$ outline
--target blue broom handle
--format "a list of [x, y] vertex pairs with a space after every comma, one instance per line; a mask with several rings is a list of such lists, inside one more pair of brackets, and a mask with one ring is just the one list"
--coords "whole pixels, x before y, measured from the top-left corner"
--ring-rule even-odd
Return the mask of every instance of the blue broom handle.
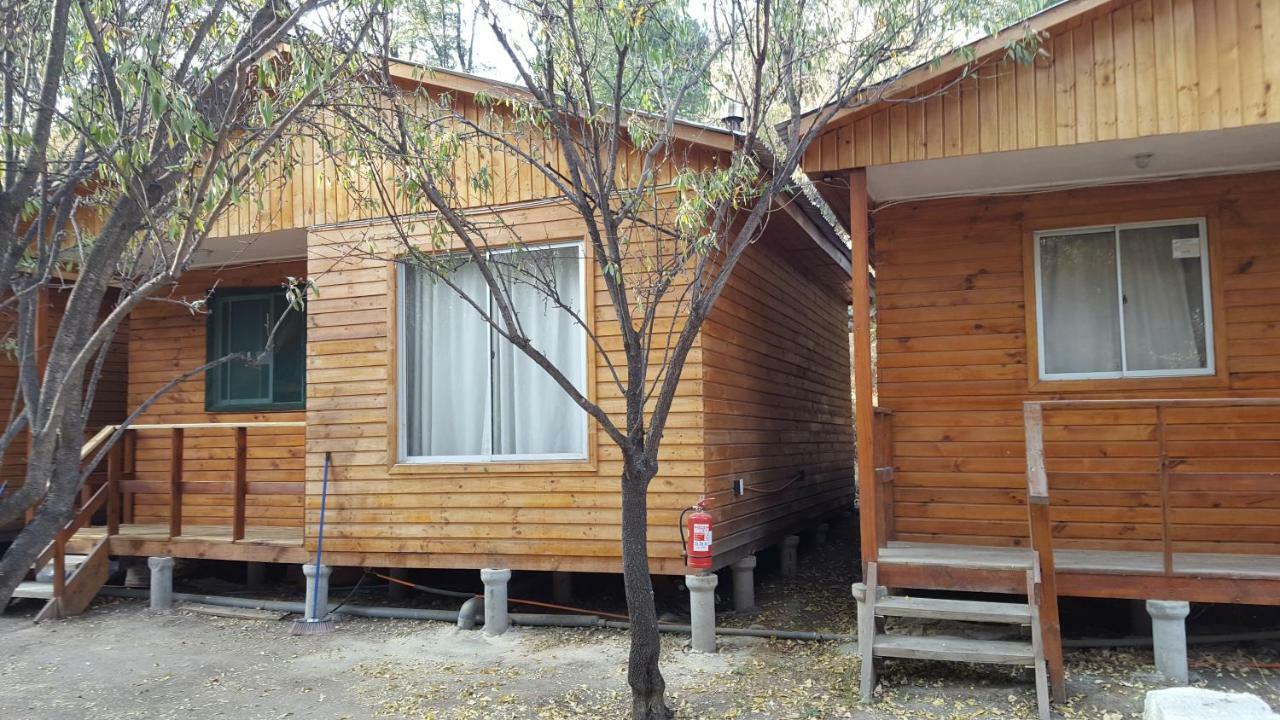
[[317, 549], [315, 565], [316, 581], [316, 587], [313, 593], [312, 610], [312, 617], [320, 619], [318, 608], [320, 594], [319, 589], [319, 576], [321, 572], [322, 552], [325, 516], [327, 501], [327, 486], [329, 475], [331, 459], [331, 453], [326, 450], [323, 469], [322, 482], [322, 490], [320, 514], [317, 537]]

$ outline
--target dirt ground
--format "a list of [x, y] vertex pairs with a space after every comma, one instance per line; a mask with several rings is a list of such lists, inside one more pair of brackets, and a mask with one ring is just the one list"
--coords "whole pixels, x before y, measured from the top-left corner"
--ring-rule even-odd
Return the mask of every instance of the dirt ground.
[[[222, 619], [183, 611], [153, 616], [140, 601], [101, 599], [85, 616], [33, 626], [30, 603], [0, 616], [0, 718], [17, 720], [198, 718], [354, 720], [394, 717], [419, 720], [612, 719], [626, 717], [626, 635], [620, 631], [519, 628], [494, 640], [441, 623], [348, 619], [332, 635], [292, 637], [287, 622]], [[887, 664], [875, 704], [860, 703], [856, 693], [859, 658], [847, 642], [803, 643], [724, 637], [718, 655], [699, 655], [686, 651], [686, 637], [664, 636], [664, 669], [672, 701], [681, 718], [842, 718], [934, 720], [999, 720], [1033, 717], [1034, 689], [1022, 671], [907, 661]], [[724, 613], [721, 624], [854, 631], [849, 548], [838, 539], [832, 546], [803, 555], [801, 577], [789, 581], [778, 578], [766, 555], [759, 567], [761, 612], [744, 618]], [[1124, 720], [1140, 717], [1144, 692], [1156, 687], [1149, 649], [1072, 651], [1068, 654], [1070, 703], [1057, 709], [1065, 719]], [[1280, 660], [1280, 643], [1192, 648], [1194, 685], [1251, 692], [1280, 707], [1280, 684], [1274, 669]], [[599, 609], [618, 600], [606, 588], [579, 602]], [[385, 604], [385, 594], [379, 589], [352, 602]]]

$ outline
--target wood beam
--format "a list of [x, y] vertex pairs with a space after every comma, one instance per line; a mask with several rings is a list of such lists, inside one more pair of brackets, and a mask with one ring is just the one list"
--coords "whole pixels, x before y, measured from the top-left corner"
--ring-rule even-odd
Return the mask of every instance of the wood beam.
[[879, 506], [874, 457], [874, 393], [872, 380], [870, 256], [869, 245], [869, 207], [866, 170], [859, 168], [849, 172], [850, 206], [851, 273], [854, 414], [856, 439], [857, 478], [859, 494], [861, 553], [863, 563], [874, 562], [877, 557], [880, 537], [877, 518]]

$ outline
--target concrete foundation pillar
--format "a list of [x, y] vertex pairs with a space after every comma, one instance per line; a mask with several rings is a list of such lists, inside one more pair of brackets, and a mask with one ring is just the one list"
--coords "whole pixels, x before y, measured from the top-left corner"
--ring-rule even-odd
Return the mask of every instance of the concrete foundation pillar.
[[757, 558], [753, 555], [749, 555], [735, 562], [731, 566], [733, 582], [733, 594], [734, 608], [736, 612], [750, 612], [756, 609], [754, 595], [754, 569], [757, 564]]
[[262, 562], [248, 562], [245, 567], [246, 571], [246, 578], [245, 583], [248, 588], [253, 589], [261, 589], [265, 584], [267, 564]]
[[141, 558], [130, 558], [126, 559], [126, 567], [125, 586], [131, 588], [146, 588], [150, 586], [148, 563]]
[[[389, 601], [398, 602], [402, 602], [408, 598], [410, 588], [399, 583], [389, 581], [387, 597]], [[389, 568], [388, 576], [397, 580], [407, 581], [409, 573], [407, 568]]]
[[564, 571], [555, 571], [551, 573], [553, 602], [561, 604], [569, 604], [572, 600], [572, 574]]
[[795, 535], [791, 535], [784, 538], [781, 551], [781, 574], [785, 577], [793, 577], [797, 574], [798, 568], [798, 547], [800, 540], [799, 536]]
[[148, 562], [150, 578], [150, 609], [154, 611], [167, 611], [173, 608], [173, 592], [174, 558], [170, 557], [149, 557]]
[[825, 545], [827, 541], [829, 532], [829, 525], [826, 523], [821, 523], [813, 530], [812, 535], [813, 543], [814, 547], [821, 547]]
[[328, 615], [329, 597], [329, 580], [332, 570], [330, 566], [317, 566], [313, 564], [304, 564], [302, 568], [306, 581], [306, 590], [304, 610], [306, 620], [322, 620]]
[[511, 571], [507, 569], [481, 569], [481, 579], [484, 585], [484, 633], [489, 636], [501, 635], [507, 631], [510, 625], [510, 621], [508, 613], [508, 583], [511, 577]]
[[1190, 603], [1185, 601], [1149, 600], [1145, 602], [1147, 611], [1151, 618], [1155, 663], [1157, 671], [1170, 680], [1182, 684], [1188, 683], [1188, 665], [1185, 620], [1189, 613]]
[[714, 591], [718, 583], [718, 578], [714, 573], [704, 575], [685, 575], [685, 584], [689, 591], [692, 640], [691, 644], [693, 652], [713, 653], [717, 651], [715, 632], [715, 596]]

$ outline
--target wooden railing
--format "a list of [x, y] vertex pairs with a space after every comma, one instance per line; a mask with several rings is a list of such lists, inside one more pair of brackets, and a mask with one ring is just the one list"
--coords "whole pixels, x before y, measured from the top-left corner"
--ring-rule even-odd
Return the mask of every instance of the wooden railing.
[[1056, 623], [1055, 545], [1096, 551], [1126, 551], [1150, 569], [1136, 572], [1168, 578], [1175, 576], [1189, 553], [1280, 554], [1280, 515], [1273, 510], [1280, 504], [1280, 398], [1200, 398], [1188, 399], [1059, 400], [1024, 403], [1028, 514], [1031, 546], [1042, 564], [1043, 616]]
[[1273, 511], [1280, 499], [1280, 398], [1201, 398], [1193, 399], [1066, 400], [1026, 403], [1028, 505], [1043, 504], [1046, 519], [1052, 507], [1054, 524], [1031, 525], [1033, 546], [1068, 546], [1096, 550], [1121, 550], [1149, 553], [1153, 572], [1168, 577], [1178, 574], [1178, 558], [1191, 553], [1280, 554], [1280, 516]]
[[[201, 483], [200, 493], [232, 494], [231, 541], [244, 540], [246, 521], [246, 497], [254, 488], [247, 478], [248, 431], [253, 428], [305, 427], [305, 422], [252, 422], [246, 423], [135, 424], [128, 427], [107, 453], [106, 479], [93, 491], [93, 484], [86, 483], [77, 511], [71, 520], [61, 529], [35, 563], [37, 568], [53, 562], [52, 598], [38, 620], [52, 614], [75, 614], [83, 608], [68, 607], [69, 585], [84, 571], [105, 578], [105, 565], [110, 537], [119, 534], [121, 523], [132, 520], [132, 503], [128, 500], [134, 492], [155, 490], [151, 485], [135, 480], [137, 444], [137, 434], [141, 432], [168, 432], [172, 438], [167, 488], [169, 499], [169, 536], [173, 538], [182, 536], [183, 462], [186, 431], [195, 429], [228, 430], [235, 433], [233, 473], [228, 483]], [[67, 545], [79, 531], [90, 526], [100, 513], [104, 514], [106, 533], [90, 552], [90, 557], [77, 573], [68, 578], [66, 574]], [[119, 426], [111, 425], [103, 428], [82, 446], [81, 461], [86, 462], [97, 456], [103, 446], [116, 432]], [[301, 495], [301, 480], [294, 489]], [[82, 599], [86, 605], [92, 594]]]
[[883, 547], [894, 538], [894, 498], [893, 485], [895, 472], [893, 459], [892, 432], [893, 411], [882, 407], [875, 407], [872, 444], [874, 458], [877, 505], [875, 519], [877, 524], [876, 535], [879, 547]]
[[[303, 483], [301, 478], [295, 483], [252, 483], [247, 478], [249, 438], [249, 431], [253, 429], [272, 428], [305, 427], [305, 421], [289, 422], [143, 424], [130, 426], [130, 433], [168, 433], [170, 437], [167, 479], [160, 488], [157, 483], [132, 479], [124, 485], [128, 492], [166, 493], [168, 497], [168, 513], [169, 537], [175, 538], [183, 535], [183, 497], [189, 494], [205, 494], [230, 495], [232, 504], [231, 541], [244, 540], [246, 524], [246, 496], [258, 492], [285, 492], [302, 495]], [[184, 482], [184, 453], [188, 430], [230, 431], [234, 433], [233, 462], [229, 480], [192, 483]]]

